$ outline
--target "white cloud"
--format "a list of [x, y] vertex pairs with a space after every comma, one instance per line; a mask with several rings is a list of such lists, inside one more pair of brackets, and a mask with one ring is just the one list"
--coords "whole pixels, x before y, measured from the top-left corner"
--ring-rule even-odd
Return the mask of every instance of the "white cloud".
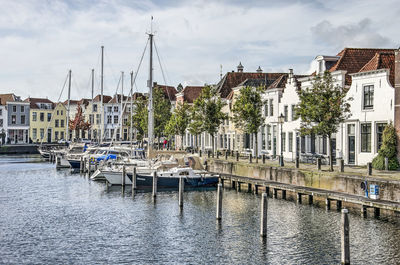
[[[109, 1], [0, 1], [0, 93], [13, 92], [22, 96], [49, 97], [56, 101], [68, 69], [72, 69], [74, 80], [72, 94], [73, 98], [90, 97], [89, 78], [91, 68], [95, 68], [98, 80], [100, 68], [100, 46], [105, 45], [105, 93], [110, 94], [114, 93], [121, 70], [128, 76], [130, 71], [136, 69], [146, 41], [145, 32], [149, 30], [150, 16], [154, 16], [154, 28], [156, 32], [156, 41], [167, 75], [167, 82], [175, 87], [178, 83], [195, 85], [218, 82], [221, 63], [225, 72], [234, 70], [240, 60], [247, 70], [255, 70], [260, 65], [264, 70], [285, 71], [293, 67], [296, 73], [304, 73], [308, 68], [310, 61], [318, 54], [336, 53], [350, 38], [331, 38], [329, 33], [350, 29], [346, 32], [361, 32], [355, 44], [362, 46], [369, 40], [366, 36], [373, 35], [375, 44], [394, 43], [388, 36], [396, 38], [397, 26], [394, 22], [398, 9], [395, 2], [381, 3], [377, 8], [372, 0], [366, 1], [343, 2], [347, 6], [316, 1], [285, 1], [280, 3], [260, 1], [174, 1], [167, 4], [162, 2], [113, 0]], [[137, 80], [139, 90], [144, 91], [147, 77], [147, 56]], [[164, 83], [157, 61], [155, 61], [155, 82]], [[323, 21], [341, 21], [341, 23], [326, 22], [317, 24]], [[369, 18], [366, 23], [358, 23], [365, 18]]]

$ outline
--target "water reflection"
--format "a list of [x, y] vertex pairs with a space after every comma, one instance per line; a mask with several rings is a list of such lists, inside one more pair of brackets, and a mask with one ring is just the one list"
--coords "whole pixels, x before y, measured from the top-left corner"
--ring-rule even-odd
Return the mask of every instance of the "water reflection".
[[[155, 201], [150, 193], [137, 192], [132, 200], [131, 188], [127, 187], [123, 193], [121, 187], [107, 187], [102, 183], [93, 182], [77, 174], [71, 175], [68, 170], [56, 171], [53, 164], [41, 163], [38, 157], [9, 158], [1, 157], [0, 162], [0, 238], [0, 263], [34, 263], [47, 264], [62, 263], [96, 264], [111, 263], [180, 263], [213, 264], [218, 263], [241, 264], [338, 264], [340, 260], [340, 213], [281, 200], [268, 199], [268, 237], [264, 239], [259, 236], [260, 196], [224, 190], [222, 219], [219, 223], [216, 219], [216, 191], [185, 191], [183, 210], [178, 205], [178, 192], [159, 192]], [[370, 218], [364, 219], [357, 215], [350, 215], [351, 261], [355, 264], [397, 264], [400, 257], [400, 225]]]

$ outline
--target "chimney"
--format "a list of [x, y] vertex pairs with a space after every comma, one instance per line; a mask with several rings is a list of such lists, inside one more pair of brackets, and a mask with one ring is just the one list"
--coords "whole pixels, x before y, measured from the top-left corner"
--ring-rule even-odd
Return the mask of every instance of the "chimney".
[[243, 66], [241, 63], [241, 61], [237, 67], [237, 71], [239, 72], [243, 72], [244, 67]]
[[396, 130], [397, 136], [397, 157], [400, 158], [400, 46], [395, 52], [394, 73], [394, 88], [395, 92], [394, 101], [394, 126]]
[[262, 73], [263, 71], [260, 66], [259, 66], [257, 70], [255, 71], [258, 73]]
[[292, 83], [293, 79], [293, 69], [289, 69], [288, 80], [289, 83]]

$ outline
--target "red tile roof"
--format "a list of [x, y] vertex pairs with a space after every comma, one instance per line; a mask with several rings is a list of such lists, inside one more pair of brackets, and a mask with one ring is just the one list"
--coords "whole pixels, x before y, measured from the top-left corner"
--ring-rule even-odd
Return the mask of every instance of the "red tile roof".
[[192, 103], [199, 97], [204, 86], [187, 86], [181, 91], [182, 95], [183, 93], [184, 101], [188, 103]]
[[[103, 95], [103, 103], [108, 103], [112, 98], [112, 97], [107, 95]], [[101, 102], [101, 94], [98, 94], [97, 96], [93, 98], [93, 101], [96, 102]]]
[[220, 94], [222, 98], [226, 98], [230, 93], [232, 90], [232, 88], [236, 87], [247, 79], [263, 79], [267, 81], [267, 85], [271, 84], [272, 83], [279, 77], [284, 73], [260, 73], [238, 72], [228, 72], [217, 85], [217, 90]]
[[369, 62], [377, 53], [382, 52], [393, 52], [395, 49], [388, 49], [366, 48], [345, 48], [336, 55], [341, 57], [336, 63], [336, 64], [332, 66], [329, 71], [332, 72], [339, 70], [343, 70], [347, 71], [346, 76], [345, 85], [351, 85], [351, 77], [348, 75], [350, 74], [359, 72], [361, 68]]
[[169, 99], [171, 101], [176, 101], [176, 97], [177, 91], [173, 86], [162, 85], [155, 83], [154, 82], [154, 87], [158, 87], [162, 88], [163, 91], [166, 99]]
[[112, 99], [107, 102], [108, 103], [121, 103], [121, 98], [122, 98], [124, 102], [128, 100], [129, 99], [128, 96], [123, 96], [123, 98], [121, 94], [117, 94], [119, 95], [115, 95]]
[[30, 97], [26, 99], [23, 101], [31, 103], [30, 104], [30, 109], [40, 109], [40, 107], [36, 104], [41, 103], [45, 103], [49, 104], [50, 103], [52, 107], [54, 107], [54, 103], [50, 100], [46, 98], [32, 98]]
[[6, 105], [7, 102], [12, 102], [16, 100], [16, 96], [12, 93], [7, 93], [9, 94], [0, 94], [0, 105]]
[[392, 52], [380, 52], [376, 53], [374, 57], [366, 64], [363, 66], [359, 72], [364, 72], [381, 69], [389, 69], [389, 82], [390, 82], [392, 86], [394, 86], [395, 64], [395, 56], [394, 51]]

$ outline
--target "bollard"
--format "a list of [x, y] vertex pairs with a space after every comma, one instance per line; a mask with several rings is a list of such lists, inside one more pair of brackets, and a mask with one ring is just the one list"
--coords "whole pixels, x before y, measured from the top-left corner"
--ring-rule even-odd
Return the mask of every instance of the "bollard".
[[344, 172], [344, 160], [343, 159], [339, 159], [339, 172]]
[[252, 163], [252, 154], [250, 152], [249, 157], [249, 163]]
[[317, 158], [317, 162], [316, 160], [317, 164], [317, 168], [319, 172], [321, 169], [321, 158]]
[[217, 191], [217, 205], [216, 218], [217, 220], [221, 220], [222, 216], [222, 200], [223, 196], [222, 191], [222, 184], [218, 184]]
[[372, 175], [372, 163], [367, 163], [367, 175], [370, 176]]
[[80, 173], [83, 173], [83, 158], [81, 155], [80, 160]]
[[183, 206], [183, 201], [184, 185], [184, 179], [185, 178], [181, 177], [179, 179], [179, 196], [178, 203], [180, 208], [184, 207]]
[[265, 154], [262, 154], [262, 163], [265, 164], [266, 159]]
[[295, 168], [299, 168], [300, 161], [298, 156], [297, 158], [296, 156], [295, 161]]
[[216, 158], [219, 159], [219, 151], [216, 151]]
[[236, 161], [239, 161], [239, 151], [236, 151]]
[[125, 176], [126, 174], [125, 169], [125, 165], [123, 165], [122, 170], [122, 174], [121, 178], [122, 178], [121, 182], [122, 186], [125, 186]]
[[389, 164], [388, 157], [385, 157], [384, 160], [385, 166], [385, 170], [388, 171], [389, 169]]
[[155, 170], [153, 173], [153, 183], [152, 192], [152, 196], [155, 197], [157, 196], [157, 173]]
[[199, 150], [199, 157], [202, 157], [202, 150]]
[[228, 160], [228, 152], [226, 150], [225, 155], [225, 160]]
[[267, 215], [268, 207], [267, 194], [265, 193], [262, 194], [261, 203], [261, 217], [260, 230], [260, 234], [262, 237], [266, 237], [267, 235]]
[[350, 245], [349, 230], [350, 232], [349, 223], [348, 210], [346, 209], [342, 209], [342, 216], [341, 221], [342, 225], [341, 234], [341, 264], [350, 264]]
[[207, 153], [208, 158], [212, 157], [211, 156], [210, 150], [208, 150]]

